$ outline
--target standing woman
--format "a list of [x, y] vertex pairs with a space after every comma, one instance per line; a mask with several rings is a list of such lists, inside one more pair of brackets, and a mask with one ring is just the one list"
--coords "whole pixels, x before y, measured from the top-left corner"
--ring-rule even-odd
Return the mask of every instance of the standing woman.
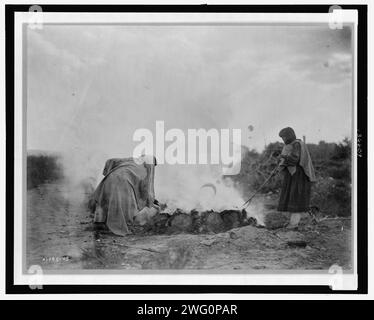
[[283, 129], [279, 132], [279, 136], [283, 139], [285, 145], [280, 156], [280, 170], [283, 175], [282, 187], [279, 200], [278, 211], [287, 212], [292, 213], [290, 221], [290, 227], [296, 227], [301, 219], [302, 214], [307, 212], [309, 210], [311, 191], [311, 183], [316, 181], [315, 173], [310, 155], [306, 145], [304, 142], [297, 138], [293, 129], [289, 127]]

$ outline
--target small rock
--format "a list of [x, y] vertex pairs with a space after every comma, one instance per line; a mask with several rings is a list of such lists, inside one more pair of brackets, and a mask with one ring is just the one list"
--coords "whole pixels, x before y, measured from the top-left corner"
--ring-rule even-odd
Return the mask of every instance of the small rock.
[[210, 246], [211, 245], [215, 242], [215, 239], [205, 239], [207, 240], [202, 240], [200, 243], [204, 245]]
[[238, 239], [239, 237], [235, 232], [231, 231], [229, 234], [231, 239]]
[[268, 229], [275, 229], [284, 228], [290, 221], [290, 214], [287, 212], [283, 212], [271, 211], [266, 213], [264, 220], [265, 226]]
[[257, 265], [252, 267], [254, 268], [253, 269], [259, 270], [262, 269], [266, 269], [266, 267], [262, 265]]
[[307, 244], [305, 241], [301, 240], [290, 240], [292, 241], [287, 241], [287, 245], [291, 247], [297, 247], [304, 248], [308, 245]]

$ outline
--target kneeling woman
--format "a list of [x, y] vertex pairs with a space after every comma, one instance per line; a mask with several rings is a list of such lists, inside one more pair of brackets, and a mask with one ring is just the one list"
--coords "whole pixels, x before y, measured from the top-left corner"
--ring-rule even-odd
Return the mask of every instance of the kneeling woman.
[[311, 191], [311, 183], [316, 181], [315, 174], [311, 158], [309, 152], [305, 143], [299, 139], [297, 139], [293, 129], [288, 127], [281, 130], [279, 135], [283, 140], [285, 144], [281, 154], [280, 169], [283, 174], [283, 179], [281, 192], [278, 207], [278, 211], [292, 212], [290, 226], [297, 226], [298, 223], [301, 217], [301, 213], [309, 211]]
[[109, 230], [115, 234], [123, 236], [132, 232], [129, 228], [134, 222], [134, 218], [143, 208], [152, 206], [155, 200], [154, 189], [154, 169], [156, 165], [156, 160], [153, 156], [151, 159], [147, 157], [142, 157], [138, 159], [133, 158], [111, 159], [106, 162], [103, 173], [104, 177], [96, 189], [93, 195], [91, 209], [95, 212], [94, 223], [105, 223]]

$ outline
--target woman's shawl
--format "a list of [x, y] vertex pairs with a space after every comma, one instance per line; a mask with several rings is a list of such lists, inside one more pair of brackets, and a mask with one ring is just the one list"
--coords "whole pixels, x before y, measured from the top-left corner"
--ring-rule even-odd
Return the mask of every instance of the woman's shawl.
[[105, 222], [111, 231], [116, 234], [123, 235], [131, 233], [128, 228], [128, 224], [132, 224], [136, 214], [146, 206], [151, 206], [154, 200], [154, 165], [144, 163], [140, 163], [132, 158], [124, 158], [122, 159], [117, 158], [113, 159], [109, 159], [106, 163], [103, 171], [104, 177], [94, 192], [94, 199], [96, 203], [95, 222]]
[[[303, 169], [305, 173], [308, 177], [311, 182], [315, 182], [316, 180], [315, 173], [311, 158], [308, 149], [306, 145], [303, 141], [297, 139], [288, 144], [284, 145], [282, 152], [283, 155], [287, 155], [290, 154], [295, 143], [298, 143], [300, 146], [300, 155], [299, 164]], [[296, 171], [296, 166], [287, 166], [288, 171], [292, 176]]]
[[[135, 161], [134, 158], [113, 158], [106, 161], [103, 171], [104, 179], [103, 177], [102, 183], [105, 179], [105, 178], [115, 171], [122, 167], [124, 167], [131, 172], [132, 178], [131, 180], [139, 180], [139, 190], [135, 190], [135, 194], [138, 199], [144, 201], [144, 202], [151, 201], [151, 205], [155, 199], [154, 186], [154, 165], [149, 164], [145, 163], [140, 163], [139, 161]], [[146, 176], [140, 173], [139, 169], [143, 170], [145, 168], [146, 172]], [[139, 207], [145, 207], [140, 205]], [[135, 185], [135, 183], [132, 184]]]

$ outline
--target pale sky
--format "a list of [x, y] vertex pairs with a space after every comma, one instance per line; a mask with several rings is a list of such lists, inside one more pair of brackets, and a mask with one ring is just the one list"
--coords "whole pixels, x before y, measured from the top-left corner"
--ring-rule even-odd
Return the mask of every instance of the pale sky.
[[[290, 126], [294, 128], [298, 136], [306, 135], [308, 143], [322, 140], [336, 142], [351, 136], [352, 76], [351, 29], [331, 30], [326, 26], [118, 26], [92, 25], [88, 26], [44, 25], [42, 30], [27, 30], [27, 130], [28, 149], [54, 150], [63, 151], [72, 149], [105, 154], [112, 156], [131, 156], [133, 146], [132, 135], [135, 129], [144, 127], [154, 130], [156, 120], [164, 120], [166, 129], [179, 128], [185, 130], [189, 128], [242, 128], [242, 144], [261, 150], [266, 142], [279, 141], [278, 133], [283, 127]], [[248, 125], [253, 125], [254, 130], [249, 132]]]

